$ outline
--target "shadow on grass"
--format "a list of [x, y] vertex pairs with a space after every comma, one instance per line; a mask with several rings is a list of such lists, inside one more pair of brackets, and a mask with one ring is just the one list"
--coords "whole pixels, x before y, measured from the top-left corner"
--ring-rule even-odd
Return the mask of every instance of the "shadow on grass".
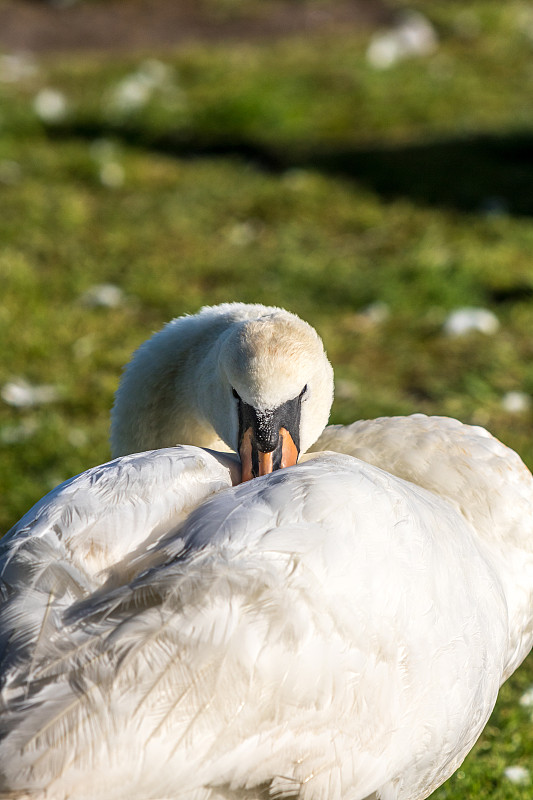
[[521, 216], [533, 216], [533, 133], [528, 132], [505, 135], [485, 134], [413, 144], [372, 147], [277, 145], [216, 133], [210, 136], [181, 131], [152, 134], [138, 127], [114, 127], [83, 123], [54, 130], [54, 135], [91, 137], [114, 136], [128, 143], [182, 158], [217, 157], [235, 157], [254, 163], [268, 171], [278, 173], [294, 168], [307, 168], [353, 180], [373, 190], [386, 199], [406, 198], [422, 205], [439, 206], [487, 215], [505, 213]]
[[370, 188], [387, 199], [404, 197], [420, 204], [441, 206], [485, 214], [509, 213], [515, 215], [533, 215], [533, 134], [519, 134], [506, 136], [485, 135], [392, 147], [348, 149], [317, 153], [310, 159], [310, 164], [319, 170], [354, 179]]

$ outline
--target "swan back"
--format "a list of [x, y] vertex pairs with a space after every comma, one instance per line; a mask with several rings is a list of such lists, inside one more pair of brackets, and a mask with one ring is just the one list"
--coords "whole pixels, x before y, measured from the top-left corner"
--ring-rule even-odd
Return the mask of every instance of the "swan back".
[[[35, 633], [4, 687], [0, 756], [1, 788], [38, 793], [43, 786], [57, 800], [88, 800], [102, 790], [107, 800], [156, 800], [160, 797], [217, 800], [228, 795], [254, 799], [266, 793], [305, 800], [363, 798], [375, 792], [399, 800], [426, 796], [455, 769], [482, 730], [496, 698], [507, 647], [505, 600], [497, 575], [480, 550], [471, 527], [447, 501], [350, 457], [326, 455], [209, 497], [176, 529], [161, 531], [151, 545], [151, 560], [129, 580], [88, 589], [57, 616], [55, 596], [43, 604], [43, 616], [61, 626], [60, 637]], [[12, 565], [22, 557], [21, 550], [13, 554]]]
[[328, 426], [314, 446], [313, 450], [332, 450], [352, 455], [443, 498], [471, 525], [486, 556], [494, 565], [504, 585], [508, 610], [510, 639], [507, 666], [503, 676], [503, 681], [515, 670], [533, 646], [533, 521], [531, 515], [533, 504], [533, 477], [518, 455], [481, 427], [466, 425], [454, 419], [416, 414], [408, 417], [391, 417], [358, 421], [348, 426]]
[[190, 512], [211, 495], [229, 487], [237, 480], [238, 465], [223, 454], [211, 454], [197, 448], [171, 448], [132, 456], [127, 456], [93, 468], [63, 483], [39, 501], [0, 541], [0, 596], [4, 601], [0, 608], [0, 681], [4, 684], [12, 668], [18, 664], [24, 653], [30, 653], [40, 639], [61, 635], [64, 623], [62, 616], [71, 605], [102, 589], [126, 583], [152, 564], [154, 543], [178, 528]]

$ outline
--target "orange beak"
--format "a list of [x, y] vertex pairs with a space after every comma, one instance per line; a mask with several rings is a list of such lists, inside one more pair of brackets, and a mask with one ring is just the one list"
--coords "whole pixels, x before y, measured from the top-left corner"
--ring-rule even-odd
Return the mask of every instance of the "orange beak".
[[278, 468], [283, 468], [297, 464], [299, 452], [289, 431], [285, 427], [280, 428], [279, 435], [281, 443], [281, 458], [276, 467], [274, 464], [274, 451], [268, 452], [261, 452], [254, 446], [252, 428], [250, 427], [243, 434], [239, 451], [241, 460], [241, 467], [242, 471], [241, 482], [248, 481], [254, 477], [254, 455], [257, 459], [257, 466], [256, 470], [257, 476], [269, 474]]

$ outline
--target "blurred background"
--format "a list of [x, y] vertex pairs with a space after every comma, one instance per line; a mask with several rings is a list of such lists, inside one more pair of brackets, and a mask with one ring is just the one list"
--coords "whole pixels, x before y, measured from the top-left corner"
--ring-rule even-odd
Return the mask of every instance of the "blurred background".
[[[108, 458], [109, 412], [122, 367], [139, 344], [171, 318], [223, 300], [253, 301], [284, 306], [310, 321], [322, 335], [337, 376], [332, 421], [418, 412], [449, 415], [487, 427], [533, 466], [533, 3], [523, 0], [382, 0], [4, 0], [0, 2], [0, 531], [5, 531], [41, 496], [64, 479]], [[486, 733], [461, 770], [435, 794], [436, 798], [530, 799], [533, 785], [533, 665], [530, 659], [506, 687]]]

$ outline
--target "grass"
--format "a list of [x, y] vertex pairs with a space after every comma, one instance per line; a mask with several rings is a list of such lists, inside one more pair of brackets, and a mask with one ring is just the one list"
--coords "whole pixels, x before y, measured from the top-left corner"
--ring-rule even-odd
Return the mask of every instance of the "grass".
[[[110, 457], [107, 440], [109, 411], [121, 369], [134, 348], [169, 318], [229, 299], [285, 305], [314, 324], [323, 336], [338, 379], [332, 421], [417, 412], [452, 415], [487, 427], [533, 466], [532, 409], [510, 412], [503, 400], [510, 391], [533, 395], [533, 186], [532, 20], [526, 3], [476, 0], [468, 4], [445, 1], [414, 4], [431, 17], [441, 44], [431, 57], [407, 60], [386, 71], [374, 70], [365, 59], [366, 38], [354, 32], [269, 43], [191, 46], [173, 55], [113, 58], [66, 56], [44, 59], [19, 80], [0, 82], [0, 325], [2, 349], [0, 388], [18, 379], [55, 387], [56, 401], [22, 408], [0, 403], [0, 530], [6, 530], [44, 493], [64, 479]], [[441, 799], [491, 796], [492, 800], [526, 800], [532, 787], [514, 785], [504, 777], [505, 766], [533, 763], [532, 713], [517, 700], [533, 682], [531, 657], [503, 689], [489, 727], [461, 769], [434, 796]], [[451, 311], [464, 305], [491, 309], [501, 324], [495, 335], [445, 336], [443, 325]], [[35, 112], [35, 98], [48, 87], [66, 99], [65, 112], [44, 120]], [[92, 306], [86, 293], [105, 282], [121, 289], [123, 301], [114, 307]]]

